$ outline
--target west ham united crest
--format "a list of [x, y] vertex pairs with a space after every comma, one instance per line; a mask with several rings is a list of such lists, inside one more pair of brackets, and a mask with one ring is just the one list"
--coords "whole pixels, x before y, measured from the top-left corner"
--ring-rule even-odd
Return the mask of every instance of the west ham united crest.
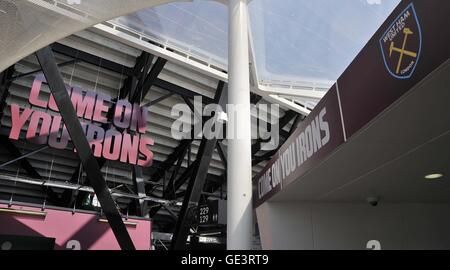
[[401, 79], [407, 79], [412, 76], [420, 58], [422, 43], [422, 36], [420, 24], [413, 4], [411, 3], [392, 23], [380, 39], [380, 44], [385, 65], [390, 74], [396, 78]]

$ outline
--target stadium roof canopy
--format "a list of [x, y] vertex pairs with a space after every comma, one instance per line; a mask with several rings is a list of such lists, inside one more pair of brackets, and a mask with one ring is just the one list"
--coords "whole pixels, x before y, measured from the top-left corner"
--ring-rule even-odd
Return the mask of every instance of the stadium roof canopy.
[[[178, 60], [226, 81], [228, 46], [228, 9], [224, 1], [203, 0], [183, 1], [159, 0], [100, 0], [96, 1], [76, 0], [32, 0], [16, 1], [4, 0], [0, 7], [3, 12], [2, 25], [9, 28], [2, 30], [0, 58], [4, 60], [0, 63], [0, 71], [40, 48], [76, 32], [94, 25], [100, 31], [107, 32], [120, 41], [141, 49], [144, 41], [150, 41], [165, 50], [160, 50], [161, 56], [171, 55]], [[250, 38], [252, 57], [251, 63], [254, 91], [269, 100], [306, 116], [353, 59], [399, 2], [399, 0], [346, 0], [342, 1], [314, 0], [253, 0], [249, 2]], [[109, 22], [95, 25], [109, 20]]]

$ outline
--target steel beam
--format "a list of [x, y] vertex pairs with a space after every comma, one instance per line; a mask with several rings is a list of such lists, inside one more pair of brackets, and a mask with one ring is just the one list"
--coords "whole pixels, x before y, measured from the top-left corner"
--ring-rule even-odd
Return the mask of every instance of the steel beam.
[[202, 102], [206, 104], [212, 103], [214, 101], [213, 99], [195, 92], [182, 87], [158, 78], [154, 80], [154, 86], [156, 86], [163, 89], [176, 94], [190, 98], [194, 98], [196, 96], [201, 96], [202, 98]]
[[144, 107], [149, 107], [159, 103], [160, 102], [174, 95], [174, 93], [169, 93], [167, 94], [162, 96], [156, 99], [151, 101], [144, 105]]
[[[71, 207], [73, 202], [76, 205], [84, 200], [84, 198], [88, 196], [89, 194], [85, 192], [81, 192], [81, 197], [78, 190], [66, 190], [63, 194], [62, 199]], [[80, 173], [80, 169], [82, 164], [81, 161], [80, 161], [69, 181], [69, 182], [73, 183], [78, 182], [78, 180]], [[102, 158], [96, 158], [97, 161], [100, 169], [103, 167], [106, 162], [106, 159]], [[108, 111], [106, 115], [107, 120], [112, 119], [114, 111], [112, 106]], [[102, 128], [106, 130], [111, 126], [112, 120], [111, 123], [106, 123], [102, 124]], [[80, 199], [75, 200], [74, 201], [74, 197], [78, 198]]]
[[227, 170], [227, 162], [226, 151], [223, 150], [223, 147], [221, 143], [219, 141], [216, 145], [217, 151], [220, 157], [225, 169], [225, 173]]
[[182, 154], [179, 157], [176, 165], [172, 173], [171, 177], [168, 182], [164, 189], [164, 198], [169, 198], [167, 197], [174, 198], [175, 196], [176, 190], [174, 184], [175, 179], [177, 176], [180, 170], [182, 163], [187, 152], [189, 144], [183, 150]]
[[112, 197], [102, 173], [96, 160], [78, 119], [60, 72], [58, 69], [53, 53], [50, 47], [46, 47], [36, 52], [37, 57], [47, 81], [52, 94], [59, 109], [62, 118], [66, 126], [84, 169], [102, 207], [103, 212], [108, 220], [111, 227], [121, 248], [125, 250], [135, 250], [134, 245], [123, 222], [122, 218]]
[[[144, 180], [143, 177], [142, 169], [141, 167], [132, 165], [132, 178], [135, 189], [135, 193], [140, 197], [146, 197], [145, 186]], [[148, 205], [146, 201], [142, 199], [140, 199], [136, 202], [137, 204], [140, 212], [140, 216], [147, 217], [149, 216], [149, 210], [147, 205]]]
[[[26, 158], [31, 154], [23, 155], [10, 139], [3, 135], [0, 135], [0, 142], [3, 147], [7, 149], [14, 159], [1, 165], [0, 167], [3, 167], [14, 162], [18, 161], [21, 167], [26, 171], [29, 176], [34, 177], [40, 179], [41, 176]], [[6, 105], [6, 99], [9, 94], [9, 88], [11, 84], [14, 72], [15, 72], [14, 65], [0, 74], [0, 120], [3, 116], [3, 112]]]
[[[136, 103], [136, 102], [140, 104], [148, 92], [145, 87], [148, 87], [148, 91], [152, 85], [147, 85], [147, 77], [157, 77], [160, 72], [159, 67], [155, 67], [158, 63], [159, 58], [151, 70], [150, 69], [153, 61], [154, 55], [144, 52], [143, 52], [136, 62], [134, 69], [134, 73], [137, 74], [129, 78], [134, 78], [134, 81], [138, 81], [136, 86], [132, 85], [129, 92], [129, 101], [132, 103]], [[132, 178], [136, 193], [140, 196], [146, 196], [146, 192], [145, 185], [143, 177], [143, 172], [142, 167], [135, 165], [131, 165], [132, 174]], [[149, 217], [149, 212], [148, 203], [143, 200], [139, 200], [137, 203], [137, 207], [140, 215], [144, 217]]]
[[[38, 149], [33, 151], [26, 154], [22, 154], [20, 150], [14, 145], [12, 141], [8, 138], [0, 134], [2, 144], [11, 154], [14, 158], [11, 160], [0, 165], [0, 168], [19, 161], [19, 165], [25, 170], [28, 175], [37, 179], [41, 179], [42, 177], [34, 167], [30, 163], [27, 158], [48, 148], [48, 146], [44, 146]], [[13, 65], [0, 75], [0, 120], [3, 116], [3, 112], [6, 105], [6, 99], [9, 94], [9, 88], [11, 84], [15, 79], [33, 74], [32, 72], [27, 73], [19, 75], [14, 77], [13, 74], [16, 72]], [[51, 188], [45, 188], [42, 186], [43, 191], [46, 192], [47, 197], [53, 202], [56, 202], [57, 197]]]
[[[140, 71], [136, 71], [135, 68], [131, 68], [91, 54], [57, 43], [51, 45], [54, 52], [55, 52], [78, 59], [82, 61], [117, 73], [126, 76], [138, 76]], [[192, 98], [196, 96], [202, 96], [203, 103], [211, 103], [213, 99], [169, 82], [158, 78], [156, 78], [153, 83], [153, 85], [170, 92]]]
[[[134, 68], [134, 73], [136, 74], [128, 78], [129, 80], [133, 80], [134, 84], [130, 86], [129, 91], [129, 100], [133, 103], [137, 101], [138, 97], [140, 98], [141, 97], [142, 87], [144, 83], [144, 81], [151, 67], [154, 56], [148, 53], [144, 52], [143, 52], [140, 57], [136, 60], [136, 64]], [[142, 95], [143, 99], [144, 95]]]
[[50, 46], [54, 52], [67, 56], [77, 59], [81, 60], [84, 62], [121, 74], [128, 76], [134, 75], [134, 71], [133, 68], [127, 67], [109, 60], [93, 55], [71, 47], [58, 43], [54, 43]]
[[[142, 86], [149, 70], [151, 66], [154, 56], [148, 53], [143, 52], [136, 62], [134, 69], [134, 75], [127, 78], [128, 84], [124, 86], [127, 89], [124, 89], [124, 94], [122, 98], [125, 98], [128, 94], [128, 98], [131, 103], [141, 102], [144, 96], [142, 93]], [[145, 185], [143, 177], [143, 172], [142, 168], [136, 165], [130, 165], [132, 173], [132, 179], [134, 186], [135, 192], [138, 196], [142, 197], [146, 197]], [[148, 204], [144, 199], [139, 199], [136, 203], [137, 213], [144, 217], [149, 217], [149, 212]]]
[[119, 99], [124, 99], [133, 92], [136, 87], [137, 87], [138, 81], [136, 77], [134, 76], [130, 76], [125, 79], [122, 87], [120, 90]]
[[182, 185], [186, 184], [185, 183], [191, 176], [194, 170], [198, 165], [198, 160], [196, 160], [187, 168], [183, 172], [177, 180], [175, 181], [174, 186], [174, 190], [176, 191], [180, 189]]
[[262, 98], [263, 97], [259, 95], [254, 93], [250, 93], [250, 102], [253, 104], [257, 104]]
[[191, 144], [192, 140], [191, 139], [187, 139], [185, 140], [181, 140], [180, 144], [176, 147], [172, 153], [167, 157], [165, 161], [164, 161], [160, 164], [159, 169], [150, 176], [150, 181], [155, 182], [159, 182], [159, 181], [164, 174], [164, 172], [168, 170], [175, 162], [182, 153], [187, 145]]
[[[0, 142], [3, 147], [7, 149], [9, 153], [13, 156], [14, 160], [12, 161], [18, 161], [21, 167], [26, 171], [28, 175], [35, 178], [39, 179], [43, 178], [41, 176], [22, 153], [20, 151], [8, 138], [2, 135], [0, 135]], [[12, 162], [8, 162], [4, 164], [3, 163], [2, 167], [7, 165], [11, 163]]]
[[295, 115], [295, 119], [292, 125], [288, 134], [288, 136], [289, 138], [292, 134], [297, 128], [299, 123], [304, 120], [305, 117], [301, 115], [297, 115], [296, 117]]
[[133, 100], [137, 100], [137, 95], [141, 93], [140, 92], [141, 90], [142, 94], [142, 98], [144, 98], [150, 90], [153, 85], [154, 85], [155, 81], [164, 67], [167, 62], [167, 60], [160, 57], [156, 60], [156, 61], [154, 65], [152, 67], [150, 71], [143, 82], [142, 87], [142, 89], [138, 89], [139, 91], [136, 91], [134, 97], [133, 95]]
[[[34, 178], [27, 178], [22, 176], [18, 176], [7, 174], [0, 174], [0, 180], [5, 181], [14, 182], [39, 186], [47, 188], [49, 187], [72, 190], [79, 190], [83, 192], [91, 193], [95, 192], [93, 188], [89, 186], [68, 183], [66, 182], [50, 180], [46, 179], [42, 180], [38, 180]], [[128, 193], [113, 191], [112, 194], [113, 197], [127, 198], [135, 200], [142, 199], [146, 201], [150, 201], [165, 205], [165, 204], [172, 205], [176, 202], [174, 201], [165, 200], [158, 198], [149, 196], [141, 197], [137, 195]]]
[[[38, 69], [36, 70], [20, 74], [15, 76], [10, 79], [13, 80], [17, 80], [17, 79], [25, 77], [30, 76], [37, 73], [42, 72], [42, 69]], [[58, 65], [59, 68], [76, 63], [79, 60], [75, 59], [71, 59], [73, 60], [70, 60], [63, 62], [59, 64]]]
[[[185, 152], [183, 151], [188, 150], [188, 154], [193, 139], [187, 140], [182, 140], [179, 145], [169, 157], [163, 162], [163, 166], [159, 168], [159, 170], [152, 175], [160, 178], [150, 178], [154, 181], [159, 181], [163, 174], [163, 172], [167, 171], [174, 163], [177, 159], [177, 157], [183, 156], [184, 158]], [[163, 191], [163, 198], [167, 198], [172, 196], [178, 197], [178, 195], [175, 195], [177, 190], [187, 181], [198, 164], [198, 159], [193, 163], [188, 165], [188, 168], [183, 171], [179, 178], [174, 181], [172, 181], [176, 178], [171, 178], [168, 185], [166, 185]], [[217, 103], [218, 103], [222, 93], [224, 86], [224, 82], [220, 81], [217, 88], [216, 95], [215, 99], [211, 99]], [[180, 95], [185, 100], [186, 104], [190, 107], [193, 112], [195, 112], [194, 106], [190, 100], [186, 96]], [[156, 206], [150, 211], [150, 216], [153, 217], [161, 207]], [[173, 173], [172, 177], [177, 176], [180, 169], [178, 168], [175, 175]], [[172, 192], [168, 192], [166, 187], [172, 187]], [[198, 117], [203, 118], [198, 113], [197, 113]], [[213, 178], [210, 174], [207, 178]], [[224, 109], [225, 104], [222, 104], [222, 105]], [[189, 154], [188, 158], [188, 163], [190, 163], [189, 160]], [[194, 133], [192, 137], [195, 138]], [[183, 160], [178, 159], [179, 162]]]
[[[289, 96], [303, 98], [316, 100], [320, 100], [326, 93], [326, 91], [310, 90], [308, 89], [312, 87], [309, 85], [305, 85], [304, 87], [290, 88], [272, 87], [274, 86], [268, 87], [264, 85], [259, 85], [259, 90], [264, 91], [268, 94], [284, 95]], [[328, 86], [324, 87], [325, 88], [330, 87]]]
[[[6, 143], [5, 148], [9, 149], [10, 153], [12, 153], [15, 157], [14, 159], [0, 164], [0, 168], [2, 168], [13, 163], [17, 162], [21, 162], [24, 160], [26, 164], [30, 163], [25, 159], [28, 157], [38, 153], [48, 148], [48, 146], [43, 146], [38, 149], [33, 151], [26, 154], [21, 154], [21, 153], [13, 143], [8, 139], [8, 143]], [[27, 167], [32, 165], [26, 165], [28, 166], [23, 166], [30, 174], [30, 172], [29, 168], [28, 170]], [[37, 174], [33, 167], [32, 174], [33, 175]], [[1, 135], [1, 141], [6, 140], [4, 139], [6, 138]]]
[[134, 69], [134, 73], [137, 74], [141, 73], [146, 74], [147, 74], [150, 69], [151, 65], [153, 61], [154, 55], [146, 52], [142, 52], [140, 56], [138, 58], [135, 65]]
[[[177, 250], [184, 249], [189, 231], [189, 226], [191, 225], [193, 216], [193, 210], [197, 207], [206, 179], [210, 162], [216, 146], [217, 138], [211, 139], [209, 140], [203, 137], [197, 154], [196, 165], [193, 169], [192, 175], [188, 184], [182, 207], [176, 224], [171, 244], [171, 250]], [[220, 82], [215, 99], [224, 109], [227, 102], [227, 88], [223, 82]], [[215, 128], [222, 129], [223, 125], [220, 124]], [[216, 114], [214, 118], [218, 121]]]

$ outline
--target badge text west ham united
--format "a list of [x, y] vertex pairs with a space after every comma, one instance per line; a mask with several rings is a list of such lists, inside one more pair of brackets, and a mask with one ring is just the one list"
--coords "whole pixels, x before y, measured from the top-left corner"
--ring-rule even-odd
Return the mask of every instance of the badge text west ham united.
[[384, 33], [380, 39], [380, 44], [385, 65], [390, 74], [394, 77], [400, 79], [409, 79], [413, 74], [419, 60], [422, 46], [422, 34], [420, 24], [413, 4], [410, 4], [396, 19], [388, 28]]

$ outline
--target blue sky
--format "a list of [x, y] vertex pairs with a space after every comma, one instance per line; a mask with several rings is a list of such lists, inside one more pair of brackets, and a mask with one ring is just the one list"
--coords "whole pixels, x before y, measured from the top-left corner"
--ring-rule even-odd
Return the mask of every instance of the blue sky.
[[394, 0], [284, 0], [277, 1], [268, 0], [255, 0], [250, 5], [250, 12], [252, 29], [257, 59], [259, 74], [261, 78], [297, 77], [309, 79], [315, 79], [336, 80], [376, 31], [400, 1]]

